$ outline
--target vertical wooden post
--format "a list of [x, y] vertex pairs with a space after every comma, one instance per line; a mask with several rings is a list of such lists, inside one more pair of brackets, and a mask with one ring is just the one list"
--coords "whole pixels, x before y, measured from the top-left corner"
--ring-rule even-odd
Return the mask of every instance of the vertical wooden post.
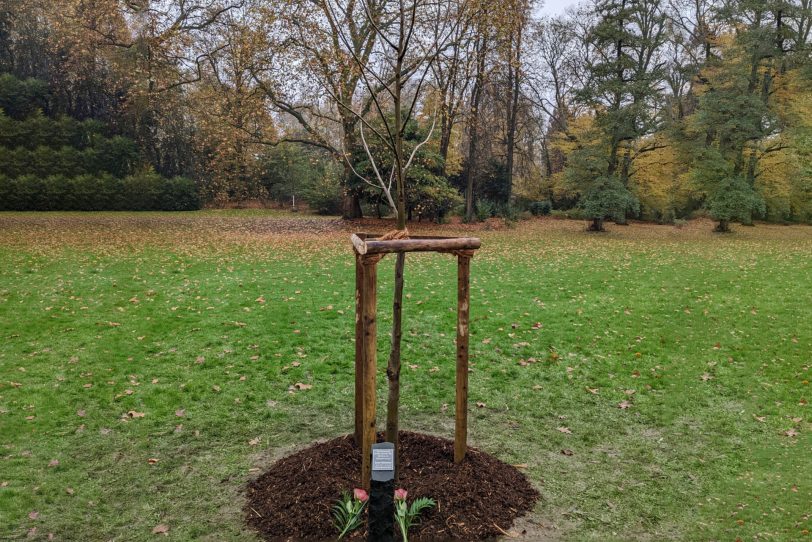
[[376, 287], [377, 271], [376, 265], [382, 256], [375, 255], [362, 257], [363, 263], [362, 299], [363, 331], [362, 351], [363, 365], [363, 418], [361, 452], [362, 456], [361, 467], [361, 477], [362, 487], [368, 491], [370, 487], [371, 469], [371, 448], [376, 439], [376, 384], [377, 326], [376, 317], [377, 291]]
[[467, 449], [468, 383], [469, 335], [469, 307], [470, 287], [469, 282], [471, 253], [461, 251], [458, 255], [458, 312], [456, 342], [456, 384], [454, 462], [459, 465], [465, 457]]
[[364, 383], [363, 362], [363, 287], [364, 267], [362, 261], [362, 256], [356, 254], [355, 258], [356, 262], [355, 271], [355, 300], [356, 304], [355, 327], [355, 418], [354, 437], [356, 446], [361, 446], [363, 434], [363, 385]]

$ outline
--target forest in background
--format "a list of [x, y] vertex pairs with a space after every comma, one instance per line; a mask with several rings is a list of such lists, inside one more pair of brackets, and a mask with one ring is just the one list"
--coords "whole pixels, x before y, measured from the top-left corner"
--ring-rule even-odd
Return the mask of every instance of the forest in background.
[[[554, 212], [591, 220], [593, 229], [635, 218], [667, 223], [700, 215], [711, 216], [723, 231], [734, 221], [812, 222], [812, 64], [810, 60], [811, 0], [589, 0], [556, 19], [536, 17], [537, 4], [528, 0], [483, 1], [307, 0], [0, 0], [0, 191], [0, 206], [15, 208], [194, 208], [200, 205], [222, 206], [250, 200], [272, 200], [290, 206], [304, 202], [317, 211], [354, 217], [364, 213], [388, 213], [385, 191], [363, 179], [392, 171], [397, 158], [383, 136], [396, 109], [382, 90], [392, 85], [391, 54], [385, 30], [406, 7], [414, 7], [413, 45], [398, 56], [408, 113], [404, 118], [403, 147], [415, 160], [406, 177], [406, 210], [410, 218], [440, 219], [457, 212], [469, 220]], [[377, 81], [365, 75], [366, 66], [376, 66]]]

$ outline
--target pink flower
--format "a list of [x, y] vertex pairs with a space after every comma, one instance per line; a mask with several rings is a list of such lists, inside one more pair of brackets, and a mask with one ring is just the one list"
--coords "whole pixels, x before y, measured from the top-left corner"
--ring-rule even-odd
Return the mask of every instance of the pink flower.
[[407, 492], [404, 488], [399, 488], [395, 490], [394, 496], [395, 500], [404, 501], [406, 500], [407, 496]]
[[364, 490], [360, 488], [355, 488], [353, 491], [354, 498], [359, 501], [361, 502], [365, 502], [369, 499], [368, 493]]

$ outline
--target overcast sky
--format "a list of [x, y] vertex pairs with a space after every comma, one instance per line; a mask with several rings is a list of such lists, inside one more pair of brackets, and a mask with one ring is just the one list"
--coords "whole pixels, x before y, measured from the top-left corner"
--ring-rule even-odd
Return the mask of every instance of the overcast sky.
[[563, 14], [566, 9], [570, 6], [577, 4], [577, 0], [544, 0], [544, 4], [540, 11], [541, 14], [546, 15], [554, 15]]

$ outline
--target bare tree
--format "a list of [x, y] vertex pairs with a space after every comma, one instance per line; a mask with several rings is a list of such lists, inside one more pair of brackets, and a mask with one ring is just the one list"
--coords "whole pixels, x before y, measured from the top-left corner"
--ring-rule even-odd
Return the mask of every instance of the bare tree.
[[[414, 147], [408, 157], [404, 150], [404, 141], [407, 124], [416, 112], [432, 66], [438, 57], [448, 46], [457, 29], [457, 21], [453, 16], [457, 5], [454, 0], [397, 0], [377, 19], [366, 0], [360, 1], [379, 44], [379, 48], [365, 60], [353, 54], [352, 58], [371, 102], [371, 112], [349, 108], [350, 112], [358, 119], [362, 143], [374, 173], [374, 179], [369, 179], [355, 172], [364, 182], [382, 189], [395, 215], [397, 230], [404, 232], [406, 225], [406, 185], [407, 173], [419, 148], [430, 139], [434, 126], [434, 121], [426, 138]], [[400, 390], [403, 278], [405, 263], [405, 253], [398, 253], [396, 262], [392, 341], [387, 371], [389, 390], [387, 408], [386, 437], [398, 451], [399, 407]], [[381, 141], [393, 157], [393, 164], [388, 176], [381, 166], [380, 158], [373, 155], [367, 140], [367, 132]], [[338, 36], [348, 47], [353, 37], [340, 29]], [[433, 32], [424, 32], [426, 25], [436, 24], [437, 20], [443, 23]], [[345, 155], [346, 162], [351, 166], [349, 157]], [[379, 122], [372, 124], [370, 116]]]

